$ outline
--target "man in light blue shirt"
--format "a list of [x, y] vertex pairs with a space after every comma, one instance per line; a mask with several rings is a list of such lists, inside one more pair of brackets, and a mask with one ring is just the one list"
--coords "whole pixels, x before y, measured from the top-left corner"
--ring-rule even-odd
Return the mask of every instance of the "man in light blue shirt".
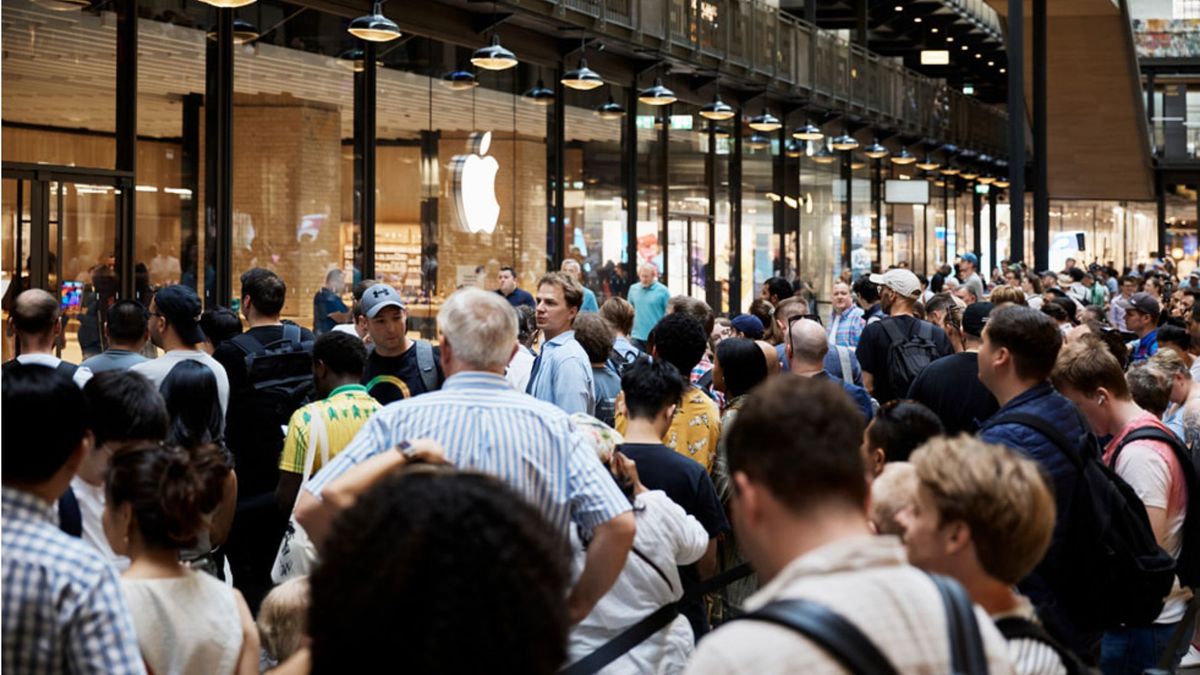
[[542, 277], [538, 284], [536, 320], [544, 339], [540, 353], [535, 361], [526, 391], [537, 399], [553, 404], [568, 413], [581, 412], [593, 416], [595, 407], [594, 382], [590, 360], [581, 345], [574, 339], [573, 322], [581, 307], [583, 295], [582, 289], [571, 276], [562, 272], [551, 272]]
[[666, 286], [658, 282], [658, 268], [652, 263], [644, 262], [638, 267], [639, 284], [632, 286], [628, 292], [628, 299], [635, 309], [633, 329], [631, 336], [635, 345], [644, 351], [646, 340], [650, 332], [665, 314], [670, 297], [670, 292]]
[[573, 278], [581, 287], [583, 294], [583, 299], [580, 311], [581, 313], [592, 312], [599, 312], [599, 307], [595, 293], [587, 287], [584, 281], [580, 264], [577, 260], [569, 258], [563, 261], [560, 270]]

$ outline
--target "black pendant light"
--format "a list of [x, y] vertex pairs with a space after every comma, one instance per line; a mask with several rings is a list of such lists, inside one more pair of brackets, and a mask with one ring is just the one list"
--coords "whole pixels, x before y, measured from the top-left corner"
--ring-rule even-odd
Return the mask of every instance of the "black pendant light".
[[608, 120], [615, 120], [620, 119], [624, 116], [626, 112], [623, 106], [616, 102], [610, 95], [607, 101], [596, 108], [595, 114], [601, 119]]
[[776, 131], [782, 127], [780, 120], [764, 108], [761, 114], [751, 117], [748, 121], [748, 126], [754, 130], [769, 133]]
[[879, 143], [877, 137], [870, 146], [865, 147], [862, 154], [871, 159], [882, 159], [886, 157], [890, 154], [886, 147]]
[[907, 148], [902, 148], [899, 152], [892, 155], [891, 162], [894, 164], [903, 166], [910, 165], [916, 162], [916, 157], [909, 152]]
[[473, 72], [461, 69], [457, 69], [442, 76], [441, 83], [448, 88], [455, 91], [462, 91], [472, 89], [480, 85]]
[[470, 60], [473, 65], [486, 70], [499, 71], [505, 70], [516, 66], [518, 61], [513, 52], [503, 47], [497, 35], [493, 35], [491, 43], [476, 50]]
[[677, 99], [673, 91], [663, 85], [661, 78], [656, 78], [653, 85], [640, 91], [638, 97], [639, 101], [645, 104], [655, 106], [662, 106], [674, 103]]
[[373, 42], [387, 42], [398, 38], [402, 35], [397, 24], [383, 15], [382, 6], [384, 2], [377, 0], [374, 4], [371, 14], [358, 17], [352, 20], [347, 30], [353, 35], [363, 40]]
[[[248, 21], [238, 18], [233, 19], [233, 40], [234, 44], [239, 45], [258, 39], [260, 34], [256, 26]], [[206, 34], [207, 39], [213, 41], [217, 41], [217, 30], [215, 26], [208, 30]]]
[[699, 114], [706, 119], [716, 121], [722, 121], [730, 119], [735, 116], [736, 112], [733, 107], [727, 104], [720, 99], [719, 95], [715, 94], [712, 101], [700, 108]]
[[811, 141], [817, 141], [822, 140], [825, 136], [821, 129], [810, 121], [803, 126], [793, 131], [792, 135], [796, 140]]
[[523, 98], [527, 101], [536, 105], [543, 106], [548, 106], [553, 104], [555, 100], [555, 95], [553, 91], [544, 86], [543, 80], [539, 79], [534, 87], [530, 89], [523, 94]]

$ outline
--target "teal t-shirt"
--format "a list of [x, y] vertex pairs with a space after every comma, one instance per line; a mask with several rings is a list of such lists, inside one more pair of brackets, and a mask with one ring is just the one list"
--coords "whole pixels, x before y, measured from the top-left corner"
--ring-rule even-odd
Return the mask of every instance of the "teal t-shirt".
[[639, 283], [633, 285], [628, 292], [628, 300], [635, 309], [635, 314], [631, 338], [639, 340], [646, 340], [650, 332], [665, 314], [670, 296], [670, 292], [666, 286], [657, 281], [648, 288]]

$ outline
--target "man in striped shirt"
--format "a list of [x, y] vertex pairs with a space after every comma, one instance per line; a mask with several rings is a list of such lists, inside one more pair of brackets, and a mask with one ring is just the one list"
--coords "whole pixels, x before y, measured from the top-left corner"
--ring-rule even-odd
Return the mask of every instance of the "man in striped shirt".
[[[559, 408], [512, 389], [502, 374], [517, 346], [516, 317], [504, 299], [478, 289], [464, 289], [449, 297], [437, 316], [442, 333], [440, 358], [447, 378], [440, 391], [392, 403], [378, 412], [344, 450], [305, 485], [297, 505], [296, 516], [314, 542], [321, 546], [338, 508], [322, 500], [323, 489], [364, 461], [389, 453], [400, 443], [428, 437], [446, 448], [448, 461], [460, 468], [497, 476], [535, 506], [566, 541], [571, 524], [592, 535], [584, 568], [567, 602], [572, 621], [579, 622], [611, 587], [623, 567], [636, 530], [629, 502], [599, 461], [588, 440]], [[405, 457], [395, 452], [396, 466], [403, 464]]]

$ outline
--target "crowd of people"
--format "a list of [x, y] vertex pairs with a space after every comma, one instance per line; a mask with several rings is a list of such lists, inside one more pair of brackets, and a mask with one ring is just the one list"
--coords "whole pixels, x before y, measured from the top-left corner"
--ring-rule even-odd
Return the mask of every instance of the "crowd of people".
[[1136, 674], [1200, 661], [1195, 589], [1200, 583], [1200, 305], [1200, 272], [1181, 283], [1168, 266], [1144, 266], [1121, 275], [1101, 264], [1036, 274], [1007, 262], [985, 280], [969, 252], [927, 280], [904, 267], [834, 280], [825, 312], [807, 284], [772, 277], [745, 313], [723, 316], [698, 298], [672, 294], [647, 262], [624, 294], [599, 300], [572, 259], [523, 290], [513, 267], [500, 269], [497, 291], [461, 288], [441, 303], [437, 344], [410, 336], [406, 303], [393, 287], [365, 279], [344, 303], [344, 276], [332, 269], [314, 300], [313, 331], [282, 318], [287, 284], [272, 271], [255, 267], [241, 275], [239, 310], [204, 310], [193, 288], [167, 284], [147, 301], [119, 300], [107, 307], [104, 350], [76, 366], [53, 354], [62, 326], [56, 297], [34, 288], [15, 296], [9, 318], [20, 353], [3, 365], [3, 669], [18, 673], [289, 673], [378, 671], [578, 673], [903, 672]]

